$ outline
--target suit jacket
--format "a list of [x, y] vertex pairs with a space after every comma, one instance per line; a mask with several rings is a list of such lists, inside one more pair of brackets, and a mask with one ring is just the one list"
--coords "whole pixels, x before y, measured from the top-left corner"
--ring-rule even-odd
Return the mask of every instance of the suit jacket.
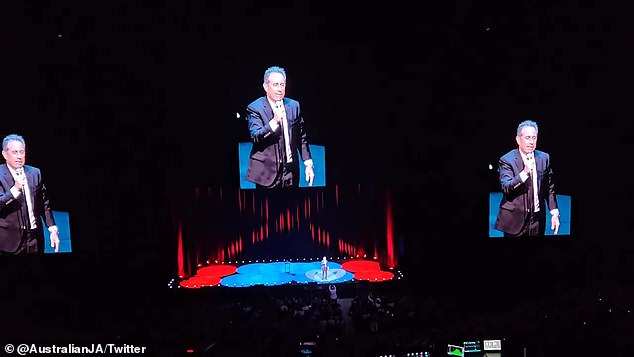
[[[22, 199], [23, 192], [16, 200], [13, 196], [9, 189], [14, 185], [14, 179], [6, 164], [0, 164], [0, 251], [7, 252], [13, 252], [17, 250], [23, 236], [23, 229], [25, 222], [28, 222], [28, 217], [23, 217], [21, 209], [21, 205], [27, 201]], [[41, 218], [44, 218], [47, 227], [55, 225], [53, 215], [42, 178], [40, 170], [36, 167], [25, 165], [24, 170], [30, 191], [31, 204], [33, 208], [33, 212], [36, 218], [39, 232], [38, 237], [43, 237]]]
[[[285, 152], [283, 128], [279, 126], [276, 131], [272, 131], [269, 122], [274, 116], [273, 110], [266, 96], [257, 99], [247, 106], [247, 114], [248, 128], [253, 145], [250, 155], [246, 177], [247, 180], [263, 186], [269, 186], [273, 184], [280, 173], [285, 159]], [[293, 180], [296, 185], [298, 181], [300, 157], [303, 161], [311, 159], [308, 141], [303, 119], [301, 115], [299, 102], [289, 98], [284, 98], [283, 103], [285, 108], [289, 135], [290, 146], [293, 153]], [[300, 156], [296, 155], [299, 150]]]
[[[523, 183], [519, 175], [524, 168], [524, 163], [518, 148], [514, 149], [502, 156], [499, 161], [499, 178], [503, 195], [500, 205], [500, 209], [495, 224], [495, 228], [501, 231], [512, 234], [518, 234], [528, 219], [532, 208], [530, 204], [529, 192], [530, 177]], [[553, 173], [550, 166], [549, 153], [535, 150], [534, 155], [537, 173], [538, 197], [540, 204], [540, 212], [539, 219], [543, 221], [541, 225], [543, 228], [545, 224], [546, 201], [550, 210], [558, 208]]]

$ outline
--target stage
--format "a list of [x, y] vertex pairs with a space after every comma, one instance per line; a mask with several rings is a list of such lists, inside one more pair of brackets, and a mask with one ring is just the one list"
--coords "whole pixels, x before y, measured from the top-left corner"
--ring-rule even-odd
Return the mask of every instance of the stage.
[[383, 282], [399, 278], [396, 272], [381, 270], [380, 264], [376, 261], [368, 260], [359, 260], [329, 261], [327, 274], [322, 274], [320, 258], [314, 261], [287, 261], [249, 262], [238, 264], [214, 264], [206, 266], [200, 266], [195, 275], [185, 279], [180, 277], [178, 282], [172, 280], [172, 287], [187, 288], [199, 288], [219, 286], [234, 288], [240, 288], [260, 285], [267, 286], [314, 283], [319, 284], [333, 284], [357, 281]]

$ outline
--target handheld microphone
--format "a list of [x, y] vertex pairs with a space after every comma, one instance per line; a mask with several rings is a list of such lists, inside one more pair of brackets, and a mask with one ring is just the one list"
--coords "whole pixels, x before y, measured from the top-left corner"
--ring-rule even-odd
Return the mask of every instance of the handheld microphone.
[[15, 169], [16, 175], [16, 182], [19, 182], [22, 187], [21, 187], [20, 191], [24, 192], [26, 183], [26, 177], [24, 174], [24, 169], [21, 167]]
[[536, 164], [534, 158], [534, 152], [529, 152], [531, 153], [527, 153], [526, 155], [528, 163], [528, 164], [530, 167], [532, 173], [535, 169]]
[[26, 179], [24, 175], [24, 170], [21, 166], [20, 168], [16, 168], [16, 174], [17, 178], [23, 186], [25, 183]]

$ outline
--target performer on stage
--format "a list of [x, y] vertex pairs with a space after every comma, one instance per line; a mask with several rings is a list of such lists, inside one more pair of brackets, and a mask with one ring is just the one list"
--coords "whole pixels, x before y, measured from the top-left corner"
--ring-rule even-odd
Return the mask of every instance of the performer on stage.
[[325, 280], [327, 280], [328, 272], [328, 262], [326, 256], [324, 256], [321, 262], [322, 277], [322, 281]]

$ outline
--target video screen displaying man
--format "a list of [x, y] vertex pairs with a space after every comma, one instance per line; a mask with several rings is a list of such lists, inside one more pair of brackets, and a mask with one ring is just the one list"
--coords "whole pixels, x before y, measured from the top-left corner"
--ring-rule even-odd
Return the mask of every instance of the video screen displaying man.
[[58, 253], [60, 244], [59, 231], [55, 221], [40, 169], [26, 164], [26, 145], [23, 136], [12, 134], [4, 138], [2, 144], [2, 154], [5, 160], [5, 164], [0, 165], [0, 255], [44, 254], [44, 236], [42, 223], [44, 223], [49, 233], [50, 246]]
[[523, 121], [518, 125], [516, 139], [518, 148], [511, 150], [499, 159], [499, 179], [503, 195], [500, 203], [500, 207], [494, 227], [498, 230], [504, 232], [504, 237], [537, 236], [543, 236], [546, 229], [546, 213], [549, 209], [551, 228], [556, 235], [560, 227], [560, 221], [557, 197], [555, 191], [554, 175], [550, 163], [550, 157], [548, 153], [537, 150], [538, 126], [535, 121]]

